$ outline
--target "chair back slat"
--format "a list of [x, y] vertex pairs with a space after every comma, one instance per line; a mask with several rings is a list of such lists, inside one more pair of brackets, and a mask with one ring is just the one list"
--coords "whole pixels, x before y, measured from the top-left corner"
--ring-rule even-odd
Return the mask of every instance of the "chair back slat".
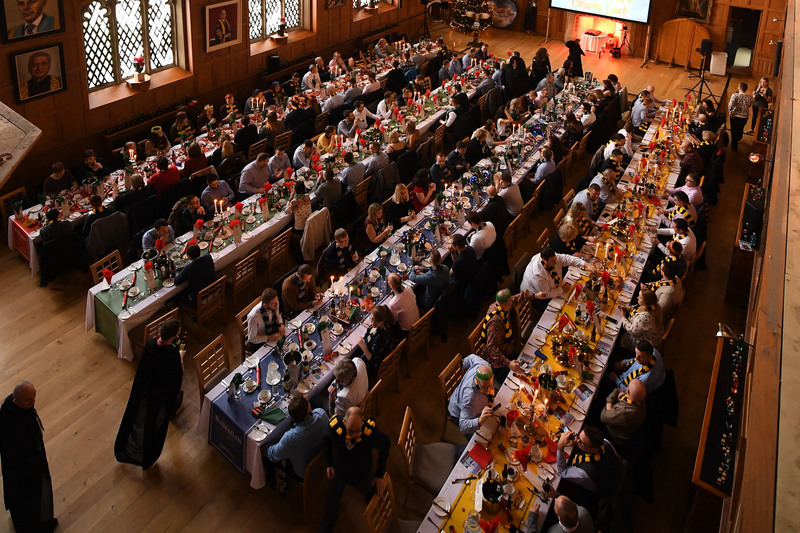
[[481, 338], [481, 333], [483, 321], [480, 321], [476, 327], [473, 331], [468, 337], [468, 340], [471, 351], [471, 353], [477, 354], [479, 350], [483, 347], [484, 342]]
[[538, 238], [537, 241], [537, 245], [540, 252], [544, 247], [548, 246], [550, 235], [549, 229], [545, 228]]
[[283, 133], [276, 135], [274, 141], [274, 147], [276, 150], [280, 148], [280, 149], [287, 150], [291, 145], [292, 133], [292, 129]]
[[177, 320], [179, 316], [179, 310], [177, 307], [153, 321], [152, 321], [145, 326], [144, 333], [144, 339], [143, 346], [149, 339], [155, 339], [159, 337], [160, 329], [163, 324], [169, 320]]
[[362, 401], [360, 405], [363, 418], [374, 418], [379, 414], [378, 403], [378, 393], [382, 386], [382, 381], [378, 380]]
[[462, 357], [459, 352], [451, 361], [439, 375], [440, 384], [445, 397], [446, 403], [447, 402], [465, 374], [462, 364]]
[[197, 354], [193, 359], [196, 369], [201, 401], [205, 395], [207, 390], [214, 386], [223, 377], [228, 369], [228, 364], [223, 335], [220, 335]]
[[122, 259], [119, 250], [114, 250], [113, 252], [91, 265], [90, 269], [94, 285], [98, 284], [103, 278], [102, 274], [103, 270], [108, 269], [115, 273], [119, 272], [123, 266]]
[[224, 315], [225, 291], [224, 289], [225, 285], [226, 276], [223, 275], [218, 279], [207, 287], [199, 291], [197, 298], [197, 322], [199, 327], [202, 327], [204, 322], [220, 310]]
[[389, 528], [394, 518], [394, 505], [395, 498], [391, 480], [387, 472], [384, 476], [385, 483], [379, 484], [376, 492], [368, 504], [364, 512], [365, 521], [367, 525], [368, 533], [385, 533]]
[[371, 177], [367, 177], [359, 183], [354, 187], [353, 192], [355, 199], [362, 213], [365, 213], [367, 209], [367, 196], [369, 188], [369, 185], [371, 181]]
[[256, 286], [257, 263], [258, 251], [256, 250], [236, 264], [232, 276], [232, 291], [234, 297], [249, 285]]
[[406, 406], [404, 417], [398, 441], [398, 445], [400, 448], [406, 469], [406, 475], [410, 476], [411, 474], [416, 446], [415, 420], [410, 406]]
[[404, 340], [394, 348], [386, 358], [382, 361], [378, 370], [377, 379], [380, 381], [387, 381], [391, 378], [395, 378], [396, 389], [399, 393], [399, 379], [398, 375], [399, 367], [399, 363], [405, 348], [406, 340]]
[[428, 350], [429, 344], [431, 323], [434, 310], [432, 309], [427, 312], [414, 324], [410, 327], [407, 342], [408, 350], [408, 354], [417, 353], [423, 351], [425, 358], [428, 359]]

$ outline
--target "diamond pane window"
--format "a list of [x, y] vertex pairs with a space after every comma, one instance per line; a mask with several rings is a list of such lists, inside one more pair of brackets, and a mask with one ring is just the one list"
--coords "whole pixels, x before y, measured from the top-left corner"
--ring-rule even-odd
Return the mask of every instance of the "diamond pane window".
[[144, 72], [152, 73], [160, 69], [174, 66], [176, 62], [175, 37], [175, 11], [174, 0], [95, 0], [82, 9], [83, 34], [89, 90], [122, 83], [136, 72], [134, 66], [134, 57], [144, 57]]
[[263, 40], [279, 31], [281, 14], [282, 10], [286, 19], [286, 30], [302, 27], [302, 5], [301, 0], [248, 0], [250, 36], [250, 40]]

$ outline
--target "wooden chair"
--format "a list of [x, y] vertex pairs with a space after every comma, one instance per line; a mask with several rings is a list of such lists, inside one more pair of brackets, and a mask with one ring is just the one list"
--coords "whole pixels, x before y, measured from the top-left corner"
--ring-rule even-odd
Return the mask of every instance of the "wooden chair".
[[379, 415], [378, 394], [382, 386], [382, 381], [378, 380], [359, 405], [363, 418], [374, 418]]
[[406, 340], [402, 340], [380, 364], [377, 377], [378, 381], [387, 381], [392, 378], [394, 378], [396, 386], [396, 392], [399, 392], [399, 378], [398, 374], [399, 370], [399, 363], [402, 356], [403, 356]]
[[[324, 452], [321, 451], [308, 463], [305, 469], [303, 480], [300, 480], [293, 476], [288, 475], [283, 478], [287, 481], [287, 485], [290, 484], [301, 487], [303, 504], [303, 511], [305, 519], [308, 520], [311, 516], [311, 506], [318, 502], [312, 501], [313, 492], [319, 485], [325, 471], [325, 461]], [[275, 469], [276, 479], [278, 475], [278, 469]]]
[[259, 252], [257, 249], [248, 256], [235, 264], [231, 277], [232, 293], [234, 300], [240, 292], [244, 290], [250, 285], [256, 288], [257, 265], [256, 265]]
[[247, 339], [247, 316], [252, 309], [261, 303], [261, 297], [258, 297], [237, 314], [236, 315], [236, 325], [240, 338], [242, 361], [244, 360], [247, 351], [246, 347]]
[[249, 148], [247, 158], [248, 162], [251, 162], [255, 160], [259, 154], [266, 151], [267, 139], [262, 139], [252, 144]]
[[192, 307], [184, 304], [182, 307], [189, 312], [194, 312], [196, 315], [198, 328], [202, 328], [204, 323], [216, 313], [220, 311], [224, 317], [225, 299], [225, 288], [226, 276], [223, 275], [218, 279], [207, 287], [198, 292], [196, 306]]
[[419, 444], [416, 435], [416, 423], [411, 406], [406, 406], [404, 417], [398, 441], [404, 462], [406, 473], [406, 503], [408, 498], [410, 484], [415, 484], [432, 493], [437, 494], [446, 481], [456, 461], [456, 446], [449, 443], [438, 442], [429, 444]]
[[662, 359], [665, 355], [666, 342], [668, 339], [675, 322], [675, 318], [671, 318], [668, 322], [658, 342], [658, 346], [657, 347], [661, 353]]
[[323, 132], [328, 123], [328, 111], [325, 111], [316, 116], [314, 122], [314, 130], [315, 134], [319, 134]]
[[386, 77], [384, 76], [379, 80], [381, 88], [381, 92], [384, 92], [386, 89], [387, 81], [388, 81]]
[[397, 533], [413, 533], [419, 529], [420, 523], [412, 521], [400, 519], [396, 516], [396, 510], [395, 495], [390, 476], [387, 472], [383, 478], [383, 483], [378, 483], [376, 492], [368, 504], [364, 512], [364, 517], [367, 527], [368, 533], [383, 533], [390, 531]]
[[516, 307], [517, 315], [519, 319], [519, 336], [523, 341], [529, 337], [536, 322], [533, 318], [533, 309], [531, 300], [527, 299], [523, 299]]
[[104, 269], [108, 269], [115, 273], [119, 272], [123, 267], [123, 262], [119, 250], [115, 250], [115, 251], [91, 265], [90, 269], [93, 281], [93, 284], [97, 285], [103, 279], [102, 272]]
[[513, 250], [516, 246], [516, 237], [518, 230], [520, 224], [521, 216], [517, 216], [508, 226], [505, 231], [503, 236], [506, 248], [509, 256]]
[[528, 202], [524, 206], [521, 214], [522, 220], [520, 223], [520, 229], [524, 228], [526, 234], [532, 230], [531, 225], [532, 220], [537, 208], [538, 204], [538, 195], [534, 194]]
[[18, 196], [22, 196], [27, 198], [26, 191], [24, 187], [14, 190], [0, 197], [0, 215], [2, 218], [4, 224], [6, 224], [9, 214], [13, 212], [13, 207], [11, 201]]
[[367, 198], [369, 187], [371, 180], [371, 176], [363, 180], [354, 187], [353, 192], [356, 201], [359, 206], [361, 213], [366, 213], [367, 207]]
[[427, 361], [428, 359], [428, 351], [430, 343], [430, 331], [433, 314], [433, 308], [421, 317], [413, 324], [409, 330], [407, 341], [406, 359], [407, 375], [409, 375], [408, 361], [410, 354], [422, 353]]
[[484, 342], [481, 338], [481, 333], [483, 324], [483, 320], [481, 320], [476, 327], [468, 337], [468, 341], [470, 348], [472, 354], [477, 354], [484, 344]]
[[221, 380], [229, 371], [229, 367], [225, 349], [224, 336], [220, 334], [207, 346], [200, 351], [193, 359], [196, 371], [198, 381], [201, 404], [206, 393]]
[[703, 256], [706, 246], [706, 242], [703, 242], [698, 248], [695, 257], [689, 265], [688, 265], [686, 273], [683, 279], [682, 279], [684, 291], [684, 298], [685, 300], [688, 293], [687, 287], [689, 283], [691, 283], [694, 273], [697, 261]]
[[545, 228], [540, 235], [537, 240], [537, 244], [539, 252], [544, 248], [548, 246], [550, 235], [549, 229]]
[[292, 131], [290, 130], [283, 133], [276, 135], [274, 141], [274, 147], [276, 150], [279, 149], [288, 150], [291, 145]]
[[259, 259], [264, 261], [267, 265], [268, 277], [271, 282], [278, 278], [274, 274], [280, 275], [280, 271], [275, 270], [278, 265], [282, 263], [287, 269], [289, 265], [289, 245], [292, 229], [288, 228], [286, 231], [274, 237], [264, 245], [262, 247]]
[[575, 189], [570, 189], [566, 195], [562, 199], [561, 206], [565, 213], [569, 211], [571, 204], [575, 197]]
[[160, 328], [168, 320], [179, 320], [179, 310], [176, 306], [174, 309], [147, 324], [144, 329], [143, 337], [135, 338], [133, 341], [135, 346], [140, 348], [144, 347], [148, 340], [158, 338], [160, 334]]
[[486, 119], [485, 112], [485, 104], [488, 94], [489, 93], [482, 95], [478, 100], [477, 104], [479, 107], [481, 111], [481, 121], [482, 125], [484, 123]]
[[436, 129], [434, 134], [434, 138], [435, 142], [434, 145], [436, 153], [444, 152], [444, 140], [446, 129], [444, 125], [440, 124]]
[[431, 90], [432, 87], [431, 82], [430, 76], [426, 76], [422, 81], [422, 88], [425, 90]]
[[443, 442], [447, 427], [447, 423], [449, 416], [447, 408], [449, 400], [452, 394], [461, 381], [465, 373], [462, 363], [463, 359], [459, 352], [438, 376], [445, 400], [444, 405], [444, 422], [440, 439]]
[[565, 211], [562, 207], [558, 212], [556, 216], [555, 216], [553, 220], [555, 230], [556, 234], [561, 223], [565, 217]]
[[584, 153], [587, 151], [587, 147], [591, 133], [592, 132], [587, 132], [582, 138], [579, 144], [578, 150], [580, 153]]

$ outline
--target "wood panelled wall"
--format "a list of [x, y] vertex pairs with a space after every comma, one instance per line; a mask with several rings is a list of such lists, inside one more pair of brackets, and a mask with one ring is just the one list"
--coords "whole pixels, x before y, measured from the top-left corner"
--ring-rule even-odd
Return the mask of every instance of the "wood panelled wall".
[[[327, 0], [312, 0], [312, 33], [304, 32], [305, 38], [293, 36], [288, 44], [265, 52], [252, 54], [247, 38], [247, 27], [242, 27], [244, 38], [241, 44], [211, 53], [205, 52], [204, 16], [205, 6], [219, 0], [177, 0], [186, 24], [179, 38], [188, 43], [185, 66], [188, 72], [174, 77], [176, 81], [163, 83], [155, 79], [149, 90], [135, 93], [125, 86], [118, 87], [110, 97], [111, 103], [97, 107], [94, 95], [90, 106], [81, 29], [80, 11], [89, 1], [62, 0], [64, 6], [65, 32], [1, 46], [0, 51], [5, 70], [0, 79], [0, 99], [43, 130], [43, 136], [1, 189], [7, 191], [24, 185], [33, 197], [46, 176], [53, 161], [62, 160], [69, 166], [77, 164], [84, 150], [91, 147], [104, 149], [103, 130], [157, 109], [194, 96], [202, 103], [222, 104], [224, 93], [233, 92], [242, 99], [248, 96], [254, 86], [255, 77], [266, 67], [267, 56], [276, 52], [286, 61], [314, 53], [329, 58], [334, 49], [350, 50], [354, 40], [377, 28], [398, 24], [400, 32], [413, 34], [421, 23], [423, 10], [419, 0], [396, 0], [393, 8], [355, 20], [360, 14], [352, 9], [352, 0], [346, 0], [343, 6], [327, 9]], [[11, 66], [14, 54], [51, 45], [63, 42], [64, 50], [67, 91], [18, 106], [15, 101]], [[241, 0], [246, 12], [247, 1]]]

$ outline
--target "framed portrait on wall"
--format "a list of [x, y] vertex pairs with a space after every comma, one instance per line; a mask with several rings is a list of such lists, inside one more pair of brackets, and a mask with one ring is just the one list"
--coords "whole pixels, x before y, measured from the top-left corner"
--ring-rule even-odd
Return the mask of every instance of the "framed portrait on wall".
[[7, 43], [63, 31], [63, 9], [62, 0], [2, 0], [2, 12], [0, 12], [0, 29], [2, 41]]
[[39, 98], [52, 95], [66, 90], [66, 82], [63, 51], [63, 47], [61, 43], [13, 55], [12, 66], [15, 78], [15, 89], [17, 102], [21, 104]]
[[711, 12], [712, 0], [678, 0], [676, 3], [676, 17], [693, 19], [699, 22], [709, 23], [711, 18]]
[[211, 52], [232, 46], [241, 43], [242, 39], [241, 31], [242, 23], [242, 17], [241, 0], [231, 0], [209, 5], [205, 7], [206, 51]]

